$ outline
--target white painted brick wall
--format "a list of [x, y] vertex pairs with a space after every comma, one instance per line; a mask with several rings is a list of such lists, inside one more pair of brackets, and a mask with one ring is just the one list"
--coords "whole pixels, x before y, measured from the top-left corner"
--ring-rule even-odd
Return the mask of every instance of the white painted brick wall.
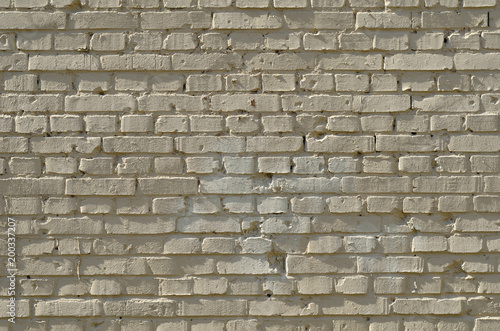
[[[267, 0], [0, 0], [0, 215], [6, 228], [8, 216], [17, 220], [17, 324], [0, 323], [0, 330], [227, 330], [333, 330], [366, 331], [393, 330], [500, 330], [500, 235], [500, 138], [499, 134], [500, 64], [500, 4], [493, 0]], [[1, 269], [0, 317], [7, 318], [7, 270]], [[0, 240], [1, 259], [7, 261], [7, 231]]]

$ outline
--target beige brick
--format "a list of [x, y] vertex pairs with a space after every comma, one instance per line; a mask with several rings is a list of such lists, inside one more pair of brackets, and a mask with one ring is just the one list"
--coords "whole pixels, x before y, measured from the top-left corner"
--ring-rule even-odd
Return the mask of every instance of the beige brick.
[[73, 195], [133, 195], [135, 192], [135, 179], [66, 179], [66, 194]]

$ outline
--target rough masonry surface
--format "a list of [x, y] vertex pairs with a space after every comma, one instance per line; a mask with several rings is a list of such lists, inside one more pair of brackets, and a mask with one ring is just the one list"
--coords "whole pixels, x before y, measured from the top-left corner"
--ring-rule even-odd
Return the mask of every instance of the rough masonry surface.
[[7, 216], [16, 219], [17, 253], [16, 324], [7, 323], [8, 280], [4, 262], [0, 271], [0, 330], [65, 331], [81, 330], [198, 331], [342, 331], [500, 331], [500, 0], [0, 0], [0, 207], [2, 230], [0, 254], [7, 261]]

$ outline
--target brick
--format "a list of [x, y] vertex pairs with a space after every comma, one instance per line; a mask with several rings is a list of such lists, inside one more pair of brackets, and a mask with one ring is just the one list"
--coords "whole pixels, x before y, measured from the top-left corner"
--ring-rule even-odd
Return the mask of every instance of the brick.
[[465, 236], [455, 235], [449, 238], [449, 251], [456, 253], [476, 253], [482, 250], [483, 243], [481, 238], [472, 236]]
[[182, 90], [183, 86], [183, 82], [184, 80], [183, 76], [175, 75], [169, 73], [167, 74], [157, 74], [152, 76], [151, 78], [152, 90], [155, 92], [173, 92]]
[[418, 257], [408, 257], [404, 256], [400, 257], [390, 256], [385, 258], [367, 257], [358, 257], [357, 260], [358, 272], [363, 273], [392, 273], [396, 271], [396, 269], [398, 273], [419, 273], [423, 272], [423, 262], [422, 258]]
[[488, 23], [487, 15], [486, 13], [470, 12], [462, 12], [444, 11], [439, 13], [433, 12], [422, 12], [422, 27], [426, 29], [429, 28], [467, 28], [486, 27]]
[[69, 55], [65, 54], [54, 55], [45, 54], [41, 55], [32, 55], [29, 59], [29, 70], [47, 70], [54, 71], [77, 70], [90, 70], [92, 71], [101, 69], [100, 68], [99, 60], [96, 55], [84, 54]]
[[163, 49], [172, 50], [191, 50], [196, 48], [197, 44], [193, 34], [189, 33], [170, 33], [165, 39], [163, 43]]
[[[35, 215], [41, 213], [42, 205], [40, 199], [27, 197], [25, 198], [7, 198], [6, 200], [5, 209], [8, 214], [15, 215]], [[25, 253], [26, 254], [30, 255], [29, 253]], [[24, 253], [24, 249], [23, 252]]]
[[304, 294], [330, 294], [333, 290], [333, 286], [332, 281], [330, 278], [322, 276], [313, 276], [309, 277], [304, 277], [297, 281], [297, 286], [299, 293]]
[[310, 33], [306, 33], [303, 38], [304, 45], [304, 49], [309, 50], [338, 50], [337, 34], [319, 32], [314, 34]]
[[471, 169], [474, 172], [488, 173], [492, 172], [496, 172], [500, 171], [500, 158], [496, 156], [482, 155], [475, 155], [470, 157]]
[[40, 158], [18, 157], [11, 157], [8, 163], [8, 166], [11, 173], [17, 175], [41, 175], [41, 162]]
[[480, 107], [480, 102], [478, 97], [472, 96], [448, 95], [450, 96], [439, 95], [429, 97], [416, 97], [412, 100], [413, 108], [423, 111], [433, 112], [437, 111], [444, 112], [475, 112], [479, 111]]
[[339, 237], [322, 235], [323, 236], [316, 236], [311, 238], [307, 246], [307, 253], [334, 253], [339, 252], [342, 248], [343, 244], [343, 240]]
[[313, 12], [315, 13], [298, 11], [285, 11], [285, 23], [289, 29], [329, 29], [340, 30], [353, 28], [354, 24], [353, 13], [347, 12]]
[[463, 173], [467, 171], [466, 157], [462, 156], [440, 156], [435, 159], [435, 161], [438, 166], [435, 170], [438, 172]]
[[172, 56], [172, 66], [173, 70], [191, 71], [208, 70], [229, 70], [234, 68], [238, 68], [242, 66], [242, 59], [240, 55], [230, 53], [226, 54], [220, 53], [198, 54], [181, 54], [177, 53]]
[[395, 159], [391, 157], [387, 156], [365, 156], [363, 159], [363, 172], [368, 173], [394, 173], [395, 169]]
[[273, 95], [240, 94], [238, 95], [214, 95], [212, 98], [212, 107], [214, 111], [218, 111], [227, 112], [240, 110], [250, 112], [278, 112], [281, 108], [281, 102], [279, 96]]
[[337, 279], [334, 280], [335, 291], [338, 293], [349, 294], [363, 294], [367, 292], [368, 288], [368, 278], [364, 276], [354, 276], [350, 277], [346, 277]]
[[13, 95], [4, 95], [0, 97], [0, 110], [4, 112], [12, 112], [13, 108], [18, 111], [35, 112], [52, 112], [61, 111], [63, 107], [63, 100], [61, 96], [48, 94], [46, 95], [38, 95], [34, 96], [20, 95], [15, 96]]
[[358, 197], [353, 197], [346, 196], [342, 197], [338, 197], [328, 198], [326, 201], [327, 204], [331, 213], [354, 213], [358, 212], [358, 213], [362, 211], [363, 205], [362, 200]]
[[392, 213], [396, 211], [401, 209], [401, 204], [400, 199], [393, 197], [371, 196], [366, 199], [367, 211], [371, 213]]
[[120, 51], [125, 49], [125, 35], [118, 33], [95, 33], [90, 40], [90, 48], [95, 51]]
[[492, 7], [496, 5], [496, 0], [487, 0], [477, 1], [465, 0], [464, 3], [464, 8], [468, 8], [473, 7], [471, 8], [478, 7]]
[[224, 153], [237, 153], [245, 151], [245, 137], [223, 136], [210, 137], [198, 136], [191, 136], [189, 137], [179, 137], [175, 138], [176, 149], [184, 153], [189, 154], [213, 152]]
[[498, 146], [498, 136], [494, 135], [474, 135], [470, 134], [468, 135], [452, 136], [448, 145], [448, 149], [453, 152], [498, 152], [500, 149]]
[[89, 35], [82, 33], [59, 33], [54, 35], [54, 49], [62, 51], [69, 51], [73, 50], [76, 51], [80, 51], [88, 49], [89, 41]]
[[219, 29], [250, 29], [254, 30], [259, 29], [278, 29], [282, 27], [282, 20], [273, 14], [256, 12], [252, 13], [234, 12], [235, 13], [225, 12], [220, 13], [214, 13], [212, 28]]
[[154, 178], [138, 178], [138, 190], [146, 195], [161, 195], [165, 194], [169, 195], [178, 194], [184, 195], [189, 194], [196, 194], [198, 191], [198, 182], [196, 178], [190, 177], [158, 177]]
[[169, 137], [103, 137], [103, 150], [107, 153], [171, 153], [173, 150], [173, 139]]
[[[342, 316], [357, 315], [384, 315], [388, 314], [388, 306], [386, 298], [379, 298], [367, 300], [362, 300], [359, 298], [348, 298], [338, 297], [333, 301], [325, 302], [324, 313], [328, 315], [338, 315]], [[333, 322], [340, 327], [344, 327], [344, 326], [357, 328], [361, 330], [365, 330], [367, 325], [360, 321], [356, 320], [347, 320], [347, 322], [342, 323], [338, 319]]]
[[186, 83], [186, 87], [187, 91], [192, 91], [196, 92], [205, 91], [222, 91], [222, 77], [219, 75], [190, 75], [187, 79]]
[[115, 89], [118, 91], [142, 91], [148, 89], [148, 85], [147, 78], [140, 74], [134, 73], [126, 73], [124, 74], [117, 74], [115, 80]]
[[182, 316], [237, 316], [245, 314], [247, 308], [247, 304], [246, 300], [212, 300], [202, 299], [198, 301], [192, 301], [184, 300], [179, 303], [179, 315]]
[[200, 217], [188, 217], [178, 218], [181, 223], [177, 223], [177, 231], [184, 233], [203, 233], [207, 232], [216, 233], [241, 233], [241, 227], [239, 219], [233, 217], [227, 218], [229, 217], [205, 216]]
[[282, 98], [283, 110], [290, 111], [304, 111], [304, 110], [317, 112], [326, 111], [335, 112], [348, 111], [352, 110], [352, 96], [342, 96], [320, 95], [305, 96], [287, 95], [283, 95]]
[[464, 34], [454, 33], [449, 36], [449, 41], [448, 46], [451, 48], [458, 49], [479, 50], [481, 41], [479, 33], [470, 32]]
[[46, 158], [45, 163], [46, 169], [46, 173], [55, 174], [76, 174], [77, 170], [77, 160], [74, 158], [66, 158]]
[[306, 151], [311, 152], [341, 153], [351, 153], [362, 152], [364, 153], [374, 151], [374, 144], [375, 142], [372, 136], [359, 136], [355, 137], [349, 136], [338, 136], [328, 135], [319, 140], [312, 137], [306, 139]]
[[264, 43], [264, 47], [271, 50], [296, 50], [300, 49], [301, 45], [301, 35], [297, 32], [290, 32], [292, 33], [284, 32], [276, 32], [265, 35]]
[[248, 178], [234, 177], [227, 177], [218, 179], [216, 178], [205, 179], [201, 179], [200, 182], [201, 192], [205, 193], [216, 194], [244, 194], [253, 193], [255, 190], [253, 180]]
[[369, 132], [392, 132], [393, 128], [393, 124], [394, 120], [392, 116], [388, 115], [370, 115], [368, 116], [363, 116], [360, 118], [362, 131]]
[[464, 300], [459, 298], [449, 299], [444, 299], [424, 298], [415, 299], [397, 299], [393, 304], [393, 309], [396, 314], [424, 314], [447, 315], [457, 315], [462, 313], [464, 309]]
[[117, 131], [117, 116], [97, 115], [92, 115], [88, 116], [85, 116], [84, 120], [85, 120], [85, 132], [102, 133], [107, 133], [105, 132], [112, 133]]
[[436, 207], [436, 203], [433, 198], [417, 197], [406, 197], [403, 201], [403, 212], [408, 213], [431, 213], [435, 211]]
[[223, 162], [226, 173], [231, 174], [251, 174], [255, 172], [255, 161], [253, 157], [223, 157]]
[[345, 2], [345, 0], [313, 0], [311, 4], [312, 7], [315, 8], [339, 8], [343, 6]]
[[468, 75], [449, 74], [451, 75], [442, 75], [438, 76], [437, 82], [438, 86], [438, 91], [469, 91], [471, 87], [470, 78]]
[[[140, 316], [157, 317], [172, 316], [174, 315], [175, 305], [173, 301], [162, 299], [146, 299], [148, 300], [140, 299], [129, 299], [131, 300], [109, 301], [104, 302], [104, 314], [108, 316]], [[144, 304], [147, 304], [147, 309], [140, 307]]]
[[430, 157], [426, 156], [405, 156], [399, 158], [399, 170], [404, 172], [417, 173], [427, 173], [431, 172], [431, 161]]
[[356, 268], [355, 261], [353, 258], [347, 257], [323, 256], [310, 256], [292, 255], [288, 255], [286, 259], [286, 269], [288, 274], [316, 274], [349, 273], [355, 272]]
[[339, 178], [317, 178], [313, 177], [309, 178], [298, 178], [292, 179], [274, 177], [271, 186], [274, 192], [295, 193], [340, 193], [340, 182]]
[[123, 157], [116, 167], [118, 175], [127, 174], [147, 174], [151, 171], [151, 167], [152, 159], [151, 157]]
[[499, 318], [491, 317], [487, 317], [485, 318], [479, 318], [475, 320], [475, 329], [480, 330], [489, 331], [493, 331], [500, 326], [500, 320]]
[[367, 55], [358, 55], [336, 54], [318, 55], [318, 65], [320, 69], [329, 70], [352, 70], [356, 71], [361, 70], [381, 70], [383, 65], [383, 60], [382, 56], [377, 54]]
[[71, 195], [133, 195], [135, 192], [135, 179], [66, 179], [66, 194]]
[[437, 54], [395, 54], [397, 55], [386, 56], [384, 59], [384, 70], [421, 70], [436, 71], [453, 69], [454, 65], [453, 64], [454, 62], [452, 56]]
[[369, 92], [369, 79], [368, 75], [363, 75], [341, 74], [336, 74], [335, 77], [336, 86], [336, 90], [341, 92], [344, 91], [350, 91]]
[[49, 217], [45, 222], [36, 223], [34, 227], [36, 231], [46, 231], [46, 233], [51, 235], [70, 234], [76, 232], [89, 235], [94, 234], [99, 234], [103, 233], [103, 222], [99, 220], [93, 219], [86, 216], [84, 217], [69, 217], [65, 218], [55, 217]]
[[424, 91], [422, 92], [434, 91], [436, 88], [436, 84], [434, 76], [432, 74], [424, 73], [404, 73], [401, 80], [402, 86], [402, 91]]
[[297, 70], [304, 70], [313, 68], [315, 64], [315, 58], [314, 54], [306, 53], [285, 53], [281, 54], [273, 53], [263, 53], [259, 54], [249, 54], [244, 56], [244, 62], [248, 70], [289, 70], [289, 68], [293, 68]]
[[8, 195], [59, 195], [64, 194], [64, 178], [48, 177], [44, 178], [18, 178], [0, 179], [0, 190], [1, 194]]
[[291, 172], [291, 163], [289, 157], [259, 157], [257, 161], [257, 165], [259, 173], [268, 173], [285, 174]]
[[135, 98], [130, 96], [120, 95], [92, 96], [67, 96], [65, 99], [66, 110], [70, 112], [92, 112], [115, 111], [120, 111], [135, 110], [137, 107]]
[[138, 27], [137, 19], [128, 13], [119, 13], [97, 12], [81, 12], [70, 14], [69, 19], [69, 29], [90, 29], [94, 30], [107, 29], [133, 29]]
[[292, 116], [263, 116], [261, 119], [264, 132], [293, 132], [294, 124]]
[[153, 117], [149, 115], [126, 115], [121, 117], [121, 132], [148, 132], [152, 131], [153, 123]]
[[253, 91], [257, 90], [260, 86], [260, 81], [258, 75], [236, 74], [231, 74], [226, 76], [226, 89], [229, 91]]
[[[160, 217], [156, 216], [150, 217], [140, 217], [129, 216], [125, 217], [114, 217], [109, 219], [105, 226], [106, 233], [111, 234], [130, 234], [134, 235], [139, 234], [157, 234], [170, 233], [175, 231], [175, 219], [168, 217]], [[110, 255], [117, 254], [112, 252], [117, 249], [121, 249], [124, 253], [127, 246], [115, 245], [109, 245], [106, 241], [100, 246], [103, 251], [100, 254]], [[137, 252], [141, 253], [160, 253], [161, 251], [160, 243], [153, 241], [153, 245], [149, 247], [145, 246], [136, 248]], [[98, 245], [94, 244], [94, 249], [98, 249]]]
[[381, 134], [377, 136], [376, 150], [385, 152], [389, 151], [422, 152], [439, 151], [443, 151], [445, 147], [443, 141], [436, 137], [432, 137], [429, 135], [385, 135]]
[[79, 170], [90, 175], [108, 175], [113, 173], [113, 159], [105, 157], [100, 157], [98, 158], [88, 158], [90, 159], [82, 158], [80, 162]]
[[373, 45], [373, 37], [365, 33], [360, 33], [352, 32], [350, 33], [342, 33], [340, 36], [340, 49], [345, 50], [368, 50], [372, 49]]
[[422, 50], [438, 50], [443, 49], [444, 45], [444, 34], [439, 32], [431, 32], [421, 31], [410, 36], [410, 43], [411, 49]]
[[291, 74], [262, 74], [262, 88], [264, 92], [268, 92], [275, 91], [279, 92], [294, 91], [296, 83], [295, 82], [295, 75]]
[[296, 197], [291, 199], [291, 208], [294, 213], [303, 214], [322, 214], [325, 209], [325, 203], [322, 198], [318, 197], [310, 197], [296, 198]]
[[411, 22], [410, 15], [406, 14], [394, 13], [385, 13], [377, 12], [371, 13], [365, 12], [361, 12], [356, 14], [356, 29], [365, 28], [369, 28], [373, 29], [377, 28], [382, 29], [393, 29], [410, 28]]
[[293, 172], [299, 174], [322, 174], [324, 171], [325, 162], [323, 157], [295, 157], [292, 159], [294, 164]]
[[444, 130], [452, 132], [462, 131], [462, 117], [458, 115], [446, 115], [438, 116], [440, 115], [435, 115], [431, 117], [430, 125], [431, 127], [431, 131], [437, 131]]
[[454, 57], [455, 68], [458, 70], [494, 70], [498, 63], [500, 63], [500, 58], [497, 53], [474, 54], [466, 53], [462, 53], [460, 54], [456, 54]]
[[246, 152], [293, 152], [298, 151], [302, 149], [303, 141], [302, 137], [247, 137]]
[[106, 71], [159, 71], [170, 70], [172, 69], [171, 58], [169, 55], [147, 54], [126, 54], [120, 55], [100, 55], [101, 70]]
[[60, 74], [42, 74], [39, 76], [40, 82], [40, 91], [46, 91], [50, 92], [54, 91], [59, 92], [64, 91], [68, 91], [72, 89], [72, 77], [68, 75]]
[[34, 303], [34, 312], [35, 316], [60, 316], [64, 317], [75, 316], [100, 316], [103, 312], [103, 307], [102, 302], [96, 299], [92, 300], [74, 299], [60, 299], [58, 300], [38, 301]]
[[474, 193], [478, 192], [480, 183], [479, 177], [473, 176], [468, 177], [452, 176], [444, 176], [440, 177], [432, 176], [420, 176], [422, 177], [415, 178], [413, 183], [414, 187], [414, 192], [421, 193]]
[[211, 157], [190, 157], [185, 159], [186, 165], [186, 173], [202, 173], [206, 174], [211, 173], [219, 169], [219, 164], [218, 160], [214, 159]]
[[329, 74], [305, 74], [300, 81], [300, 85], [301, 89], [308, 91], [319, 91], [317, 92], [332, 91], [334, 88], [334, 82], [333, 75]]
[[399, 177], [395, 178], [370, 176], [371, 177], [359, 177], [347, 176], [342, 178], [342, 191], [346, 193], [403, 193], [412, 191], [411, 181], [409, 177]]
[[66, 17], [65, 13], [61, 12], [45, 13], [47, 12], [0, 12], [1, 21], [0, 25], [0, 29], [27, 30], [37, 29], [44, 30], [49, 30], [64, 29], [66, 24]]
[[367, 96], [355, 96], [353, 104], [353, 110], [364, 113], [367, 112], [397, 112], [404, 111], [408, 110], [411, 106], [411, 102], [410, 97], [406, 95], [392, 96], [387, 96], [369, 95]]
[[465, 196], [439, 196], [438, 207], [439, 211], [446, 212], [468, 212], [472, 210], [472, 198]]
[[7, 91], [16, 91], [20, 92], [24, 91], [28, 92], [29, 91], [33, 92], [37, 90], [37, 75], [21, 74], [6, 74], [4, 80], [4, 89]]
[[161, 95], [151, 95], [140, 97], [138, 99], [138, 109], [142, 111], [167, 111], [176, 110], [180, 111], [184, 110], [189, 111], [200, 111], [205, 109], [205, 106], [201, 97], [196, 96], [180, 95], [175, 94], [173, 95]]

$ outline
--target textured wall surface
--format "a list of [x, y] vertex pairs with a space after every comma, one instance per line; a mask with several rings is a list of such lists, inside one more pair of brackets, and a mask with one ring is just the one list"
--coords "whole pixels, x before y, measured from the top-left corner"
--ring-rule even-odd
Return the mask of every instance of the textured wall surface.
[[387, 331], [416, 330], [500, 331], [500, 137], [499, 133], [500, 87], [500, 4], [491, 0], [82, 0], [0, 0], [0, 188], [3, 231], [0, 248], [4, 263], [7, 256], [7, 215], [17, 220], [17, 324], [6, 323], [9, 279], [2, 263], [0, 330], [193, 330], [322, 330]]

